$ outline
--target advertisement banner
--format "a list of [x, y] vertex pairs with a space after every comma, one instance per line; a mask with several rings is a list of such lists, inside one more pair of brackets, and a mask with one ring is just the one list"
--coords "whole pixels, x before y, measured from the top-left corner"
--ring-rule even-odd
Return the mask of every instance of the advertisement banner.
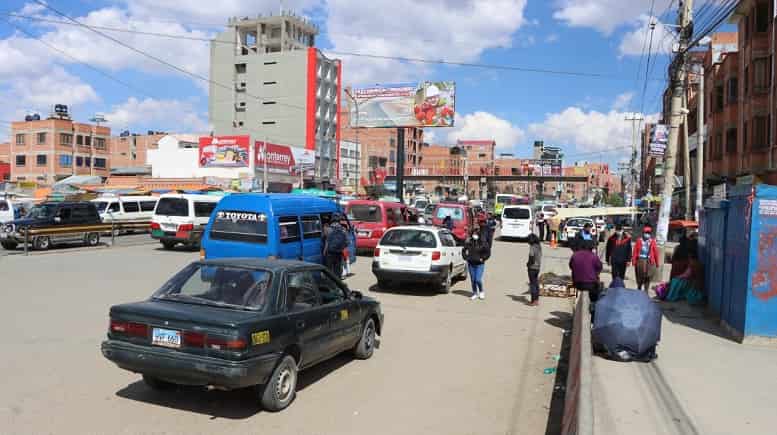
[[426, 81], [418, 83], [379, 85], [370, 87], [354, 89], [353, 94], [356, 104], [351, 107], [350, 123], [352, 127], [387, 127], [450, 127], [454, 125], [455, 109], [455, 82], [451, 81], [433, 82]]
[[668, 141], [669, 127], [664, 124], [657, 124], [652, 127], [650, 136], [649, 155], [661, 157], [664, 156]]
[[203, 168], [212, 167], [246, 168], [249, 167], [250, 157], [250, 141], [249, 136], [205, 136], [199, 138], [199, 166]]
[[[268, 172], [272, 173], [287, 174], [291, 175], [298, 174], [298, 167], [302, 167], [305, 171], [305, 175], [313, 175], [314, 171], [315, 157], [315, 151], [304, 148], [267, 143], [267, 162]], [[260, 170], [264, 167], [264, 157], [265, 153], [264, 148], [265, 142], [259, 141], [255, 141], [255, 147], [256, 153], [255, 160], [257, 169]]]

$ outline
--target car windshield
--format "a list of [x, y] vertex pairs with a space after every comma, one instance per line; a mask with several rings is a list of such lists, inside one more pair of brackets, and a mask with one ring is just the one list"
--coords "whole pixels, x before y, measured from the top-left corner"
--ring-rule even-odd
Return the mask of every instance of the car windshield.
[[187, 303], [256, 310], [262, 310], [268, 301], [272, 273], [266, 270], [245, 268], [222, 265], [213, 265], [198, 263], [192, 263], [177, 274], [153, 295], [154, 299], [172, 300]]
[[587, 219], [570, 219], [566, 226], [569, 227], [582, 227], [587, 223], [592, 225], [592, 221]]
[[368, 222], [381, 222], [382, 219], [380, 206], [372, 205], [361, 204], [359, 205], [350, 205], [347, 213], [349, 220], [353, 221]]
[[503, 214], [505, 218], [512, 219], [530, 219], [530, 211], [525, 208], [505, 208]]
[[33, 207], [30, 211], [25, 217], [29, 218], [38, 219], [43, 219], [52, 217], [56, 211], [58, 205], [54, 204], [41, 204]]
[[171, 216], [185, 217], [189, 215], [188, 202], [185, 198], [163, 198], [159, 200], [155, 213], [156, 215]]
[[433, 204], [428, 204], [425, 208], [425, 213], [431, 213], [434, 211], [435, 205]]
[[444, 219], [445, 217], [450, 216], [454, 220], [463, 220], [463, 212], [462, 208], [454, 207], [437, 207], [436, 217], [440, 219]]
[[382, 246], [398, 246], [408, 248], [437, 248], [437, 242], [433, 233], [429, 231], [410, 229], [396, 229], [390, 231], [385, 234], [380, 243]]
[[105, 210], [108, 204], [107, 202], [99, 201], [93, 201], [92, 203], [94, 204], [97, 209], [98, 213], [103, 213]]

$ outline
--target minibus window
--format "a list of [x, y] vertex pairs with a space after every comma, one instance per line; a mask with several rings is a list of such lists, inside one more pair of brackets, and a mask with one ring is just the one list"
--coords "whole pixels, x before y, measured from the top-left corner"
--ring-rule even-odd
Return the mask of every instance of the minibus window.
[[303, 235], [305, 239], [319, 238], [321, 237], [322, 229], [321, 222], [318, 216], [302, 216]]
[[281, 243], [285, 243], [296, 242], [300, 241], [300, 232], [298, 220], [296, 216], [287, 216], [285, 217], [279, 217], [279, 229], [280, 239]]

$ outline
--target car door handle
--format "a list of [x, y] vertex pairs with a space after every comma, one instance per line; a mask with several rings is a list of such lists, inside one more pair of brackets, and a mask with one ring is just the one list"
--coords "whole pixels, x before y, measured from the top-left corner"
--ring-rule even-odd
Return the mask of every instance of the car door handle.
[[298, 329], [302, 329], [305, 328], [306, 324], [305, 321], [301, 320], [296, 322], [296, 326]]

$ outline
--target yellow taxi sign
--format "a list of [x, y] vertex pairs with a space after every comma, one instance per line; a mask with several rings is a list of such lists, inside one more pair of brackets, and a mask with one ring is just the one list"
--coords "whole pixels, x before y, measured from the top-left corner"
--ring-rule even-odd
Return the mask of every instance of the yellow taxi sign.
[[340, 310], [340, 320], [347, 320], [349, 317], [349, 313], [347, 309], [342, 309], [344, 310]]
[[271, 339], [269, 330], [264, 330], [266, 331], [262, 331], [256, 332], [251, 334], [252, 344], [255, 345], [259, 345], [269, 343]]

